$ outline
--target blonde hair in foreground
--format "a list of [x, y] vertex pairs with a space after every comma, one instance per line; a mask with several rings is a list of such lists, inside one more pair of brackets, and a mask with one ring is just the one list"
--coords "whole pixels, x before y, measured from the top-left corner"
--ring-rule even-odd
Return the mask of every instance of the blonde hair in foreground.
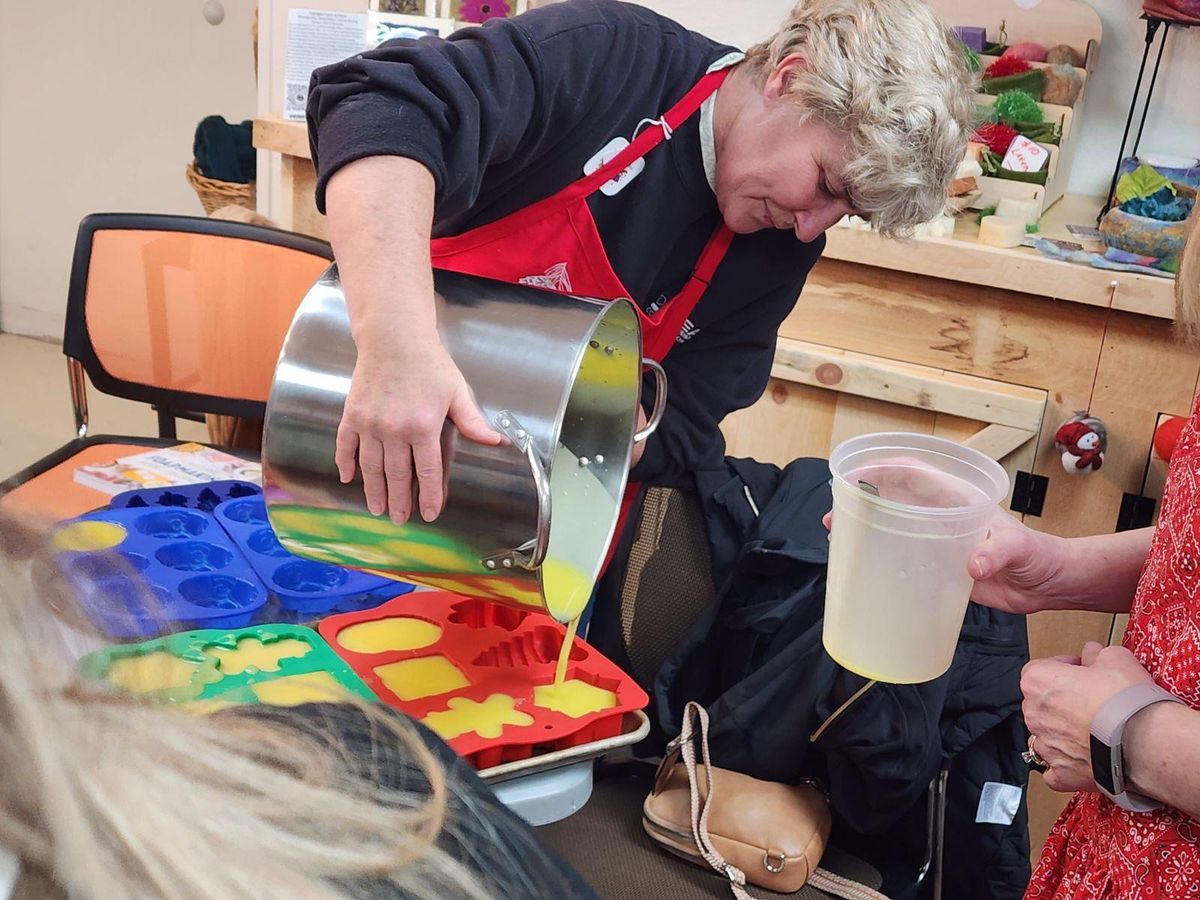
[[1190, 228], [1175, 281], [1175, 331], [1180, 340], [1194, 347], [1200, 347], [1200, 226], [1200, 205], [1194, 208], [1189, 220]]
[[882, 234], [901, 236], [944, 211], [948, 186], [963, 158], [972, 129], [974, 76], [967, 69], [959, 42], [921, 0], [803, 0], [795, 6], [773, 38], [748, 50], [747, 63], [761, 83], [786, 57], [800, 53], [808, 63], [792, 80], [788, 91], [805, 116], [813, 116], [848, 137], [850, 160], [843, 176], [852, 202]]
[[[374, 738], [395, 742], [413, 769], [416, 792], [387, 791], [354, 773], [354, 760], [314, 722], [292, 727], [259, 715], [193, 716], [117, 693], [79, 675], [70, 645], [81, 637], [72, 597], [28, 555], [38, 544], [0, 518], [0, 753], [0, 843], [23, 863], [15, 897], [222, 897], [342, 897], [364, 893], [363, 881], [417, 897], [487, 897], [470, 873], [435, 843], [455, 796], [440, 765], [405, 722], [364, 703]], [[23, 543], [25, 560], [14, 561], [14, 543]], [[38, 591], [29, 572], [38, 572]]]

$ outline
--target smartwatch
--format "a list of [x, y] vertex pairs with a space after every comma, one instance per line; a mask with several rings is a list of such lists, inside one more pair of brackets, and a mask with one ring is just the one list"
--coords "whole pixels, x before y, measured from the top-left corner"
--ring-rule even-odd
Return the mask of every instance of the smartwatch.
[[1099, 789], [1121, 808], [1134, 812], [1148, 812], [1159, 808], [1163, 805], [1153, 799], [1128, 791], [1122, 742], [1123, 728], [1130, 718], [1148, 706], [1161, 702], [1183, 703], [1180, 699], [1152, 683], [1144, 683], [1128, 687], [1119, 692], [1100, 707], [1091, 723], [1090, 750], [1093, 777]]

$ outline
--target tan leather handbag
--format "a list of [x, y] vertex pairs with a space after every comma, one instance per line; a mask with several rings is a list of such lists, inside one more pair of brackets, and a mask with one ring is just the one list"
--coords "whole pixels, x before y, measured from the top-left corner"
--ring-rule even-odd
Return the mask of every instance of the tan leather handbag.
[[[680, 736], [670, 743], [657, 774], [653, 790], [643, 805], [643, 826], [651, 838], [670, 851], [700, 865], [707, 865], [728, 878], [735, 898], [751, 900], [744, 887], [749, 884], [782, 893], [793, 893], [807, 884], [833, 895], [854, 900], [888, 900], [876, 891], [818, 867], [831, 828], [831, 816], [824, 793], [814, 784], [789, 785], [764, 781], [729, 770], [712, 767], [709, 756], [707, 711], [695, 701], [686, 706]], [[701, 746], [702, 762], [696, 762], [696, 742]]]

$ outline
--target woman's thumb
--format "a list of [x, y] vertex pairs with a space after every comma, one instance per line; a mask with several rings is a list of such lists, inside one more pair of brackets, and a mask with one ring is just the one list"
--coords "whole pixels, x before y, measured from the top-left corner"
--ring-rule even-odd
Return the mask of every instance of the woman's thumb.
[[455, 394], [448, 411], [448, 416], [464, 437], [478, 443], [495, 446], [501, 442], [502, 436], [492, 428], [476, 403], [465, 381]]
[[1023, 534], [1006, 528], [1004, 530], [994, 530], [973, 555], [968, 566], [971, 576], [978, 581], [985, 580], [1012, 566], [1015, 561], [1020, 558], [1020, 546], [1023, 542]]

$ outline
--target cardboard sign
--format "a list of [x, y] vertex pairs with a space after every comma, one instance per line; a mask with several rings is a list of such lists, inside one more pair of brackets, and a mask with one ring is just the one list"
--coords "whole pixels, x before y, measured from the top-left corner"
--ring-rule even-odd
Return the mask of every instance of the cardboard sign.
[[1011, 143], [1002, 161], [1002, 167], [1011, 171], [1024, 172], [1038, 172], [1046, 166], [1050, 155], [1049, 151], [1041, 145], [1019, 134]]

